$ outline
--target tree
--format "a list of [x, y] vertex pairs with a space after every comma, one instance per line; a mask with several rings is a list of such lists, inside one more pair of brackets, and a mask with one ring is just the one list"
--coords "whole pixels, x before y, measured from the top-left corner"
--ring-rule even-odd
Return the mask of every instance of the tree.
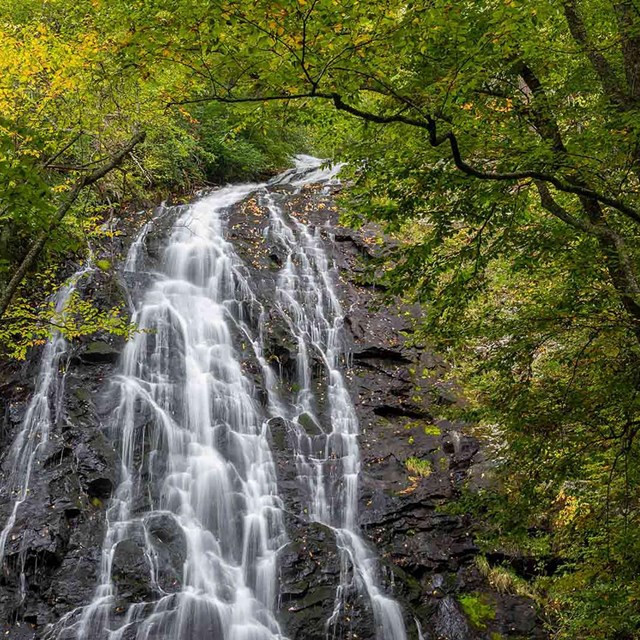
[[101, 166], [88, 175], [82, 176], [74, 185], [69, 193], [62, 201], [57, 209], [48, 229], [41, 231], [36, 238], [22, 261], [8, 283], [0, 298], [0, 318], [4, 315], [12, 300], [15, 293], [30, 269], [35, 263], [55, 227], [61, 224], [69, 210], [78, 198], [84, 189], [94, 184], [122, 163], [123, 161], [145, 137], [145, 132], [139, 132], [134, 135], [130, 141], [111, 157]]
[[[43, 338], [42, 328], [51, 331], [50, 308], [40, 287], [21, 286], [26, 275], [42, 274], [50, 282], [50, 267], [57, 265], [61, 277], [70, 271], [65, 267], [71, 257], [81, 262], [87, 255], [90, 242], [98, 252], [105, 239], [102, 227], [106, 218], [133, 207], [137, 210], [194, 187], [231, 178], [255, 177], [285, 163], [297, 136], [293, 134], [286, 142], [274, 143], [279, 124], [275, 116], [257, 126], [255, 107], [232, 115], [224, 105], [203, 104], [189, 112], [181, 108], [167, 108], [168, 97], [186, 90], [193, 69], [175, 62], [166, 48], [132, 46], [135, 34], [129, 27], [133, 19], [150, 20], [147, 4], [133, 9], [130, 3], [74, 3], [67, 0], [9, 2], [0, 7], [0, 166], [0, 320], [3, 352], [24, 355], [26, 346]], [[16, 292], [22, 302], [11, 308]], [[161, 14], [158, 24], [167, 26]], [[26, 316], [18, 310], [32, 309]]]
[[[502, 488], [475, 497], [472, 505], [490, 515], [488, 545], [512, 543], [544, 567], [561, 567], [540, 575], [557, 638], [630, 638], [639, 623], [640, 506], [634, 489], [640, 476], [640, 307], [638, 230], [640, 223], [640, 14], [635, 0], [460, 0], [381, 1], [290, 0], [245, 2], [210, 0], [110, 0], [79, 8], [66, 0], [28, 1], [3, 6], [0, 69], [9, 81], [0, 94], [4, 122], [0, 122], [0, 204], [8, 229], [19, 228], [21, 239], [49, 228], [56, 199], [129, 138], [136, 123], [151, 133], [135, 160], [154, 169], [137, 175], [139, 192], [153, 190], [161, 176], [201, 176], [239, 152], [236, 176], [257, 165], [243, 153], [282, 158], [269, 143], [279, 118], [306, 107], [311, 133], [350, 162], [351, 185], [345, 197], [349, 221], [377, 220], [400, 241], [383, 266], [389, 291], [423, 303], [425, 312], [414, 338], [445, 351], [469, 401], [453, 410], [477, 424], [500, 447], [497, 470]], [[171, 161], [166, 149], [180, 149], [180, 162]]]

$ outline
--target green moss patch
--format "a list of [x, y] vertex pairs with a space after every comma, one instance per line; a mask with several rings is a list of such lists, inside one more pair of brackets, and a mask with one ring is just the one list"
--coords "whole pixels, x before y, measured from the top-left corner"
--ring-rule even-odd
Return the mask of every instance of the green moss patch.
[[495, 619], [496, 615], [495, 607], [488, 601], [487, 597], [481, 594], [463, 594], [458, 599], [465, 615], [473, 627], [480, 630], [486, 629], [489, 621]]

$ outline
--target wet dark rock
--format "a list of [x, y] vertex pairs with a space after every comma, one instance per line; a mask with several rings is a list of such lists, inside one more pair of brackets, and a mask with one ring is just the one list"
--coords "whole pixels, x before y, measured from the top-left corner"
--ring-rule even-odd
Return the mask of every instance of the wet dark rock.
[[120, 355], [121, 349], [121, 345], [111, 344], [106, 341], [97, 340], [88, 343], [80, 353], [76, 356], [82, 363], [115, 363]]
[[351, 352], [354, 359], [359, 360], [367, 360], [371, 359], [376, 360], [390, 360], [403, 363], [411, 363], [411, 359], [403, 355], [402, 351], [395, 349], [391, 349], [377, 345], [368, 345], [358, 348], [354, 348]]
[[[120, 341], [101, 337], [93, 342], [101, 343], [101, 347], [91, 347], [91, 341], [69, 345], [69, 362], [63, 361], [65, 375], [59, 379], [65, 391], [58, 400], [58, 418], [51, 427], [48, 441], [39, 447], [34, 457], [27, 497], [18, 509], [16, 521], [8, 536], [0, 581], [0, 628], [4, 636], [14, 638], [40, 637], [45, 626], [91, 599], [96, 588], [103, 534], [104, 511], [115, 480], [117, 466], [112, 444], [105, 437], [95, 404], [105, 379], [113, 369], [114, 352], [120, 348]], [[35, 350], [26, 365], [0, 373], [0, 415], [4, 414], [2, 444], [13, 442], [21, 428], [29, 398], [32, 394], [41, 356], [39, 350]], [[98, 271], [81, 280], [81, 288], [98, 308], [109, 309], [122, 304], [122, 291], [107, 274]], [[12, 463], [7, 446], [3, 446], [0, 476], [0, 523], [5, 524], [18, 494], [10, 492], [9, 478]], [[88, 351], [90, 355], [86, 360], [80, 356]], [[25, 585], [24, 597], [21, 591], [21, 583]]]
[[337, 588], [340, 583], [340, 557], [333, 531], [319, 523], [309, 523], [299, 518], [288, 517], [287, 529], [295, 534], [296, 538], [288, 543], [282, 551], [280, 557], [281, 608], [280, 612], [284, 627], [291, 640], [322, 640], [326, 638], [328, 630], [345, 639], [366, 638], [375, 637], [372, 611], [367, 599], [358, 594], [355, 589], [346, 591], [343, 615], [339, 616], [335, 627], [326, 625], [334, 610]]
[[98, 477], [91, 480], [87, 483], [87, 493], [91, 498], [108, 499], [111, 495], [113, 487], [113, 482], [108, 478], [102, 478]]
[[8, 421], [14, 424], [20, 424], [24, 418], [27, 407], [27, 402], [10, 402], [7, 407], [7, 417]]
[[540, 627], [539, 617], [535, 605], [530, 601], [523, 601], [522, 598], [509, 595], [503, 595], [497, 607], [497, 618], [500, 620], [497, 626], [498, 632], [505, 636], [512, 636], [526, 638], [540, 638], [544, 636]]
[[267, 424], [270, 443], [272, 450], [286, 452], [289, 448], [294, 446], [294, 442], [291, 440], [291, 436], [295, 431], [293, 424], [283, 418], [277, 417], [269, 420]]
[[423, 417], [428, 417], [429, 413], [424, 409], [418, 405], [407, 403], [406, 404], [402, 403], [394, 404], [384, 403], [376, 406], [373, 411], [377, 415], [385, 417], [398, 416], [402, 416], [418, 418]]
[[182, 586], [183, 566], [187, 557], [187, 541], [184, 533], [172, 515], [159, 513], [151, 515], [145, 519], [145, 527], [150, 536], [151, 544], [153, 548], [158, 569], [157, 579], [159, 588], [165, 593], [171, 593], [179, 591]]
[[[185, 210], [185, 206], [171, 206], [158, 208], [154, 213], [150, 228], [144, 239], [143, 266], [139, 271], [149, 273], [157, 270], [162, 258], [167, 238], [170, 236], [173, 226]], [[131, 236], [130, 241], [135, 240], [134, 236]], [[127, 274], [127, 276], [132, 275], [136, 274]]]
[[[286, 324], [282, 317], [272, 309], [268, 315], [266, 322], [266, 334], [263, 348], [266, 361], [278, 371], [283, 376], [291, 380], [295, 375], [297, 345]], [[273, 289], [268, 293], [269, 297], [273, 295]]]
[[[280, 494], [288, 511], [293, 514], [303, 514], [305, 501], [309, 499], [300, 483], [294, 453], [298, 445], [298, 439], [300, 435], [300, 427], [294, 423], [281, 418], [271, 418], [268, 422], [268, 436], [273, 455], [278, 477], [278, 485]], [[290, 536], [295, 537], [295, 533], [291, 531]]]
[[151, 568], [145, 554], [145, 548], [144, 539], [140, 536], [135, 538], [127, 538], [121, 541], [115, 546], [112, 569], [112, 577], [116, 590], [116, 597], [121, 601], [138, 603], [153, 598], [153, 591], [151, 583]]
[[456, 601], [451, 595], [443, 598], [439, 601], [435, 615], [432, 622], [433, 626], [433, 636], [434, 640], [471, 640], [475, 634], [472, 634], [469, 624]]

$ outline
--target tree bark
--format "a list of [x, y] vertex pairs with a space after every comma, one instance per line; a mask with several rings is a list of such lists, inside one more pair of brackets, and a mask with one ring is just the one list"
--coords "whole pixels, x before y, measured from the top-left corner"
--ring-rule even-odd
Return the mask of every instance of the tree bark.
[[624, 63], [629, 97], [636, 103], [640, 102], [640, 13], [630, 0], [623, 0], [614, 5], [619, 32], [621, 39], [621, 47]]
[[564, 12], [570, 32], [574, 40], [587, 56], [605, 92], [613, 102], [619, 106], [626, 106], [628, 97], [621, 87], [621, 83], [614, 69], [605, 56], [593, 46], [578, 7], [577, 0], [563, 0]]

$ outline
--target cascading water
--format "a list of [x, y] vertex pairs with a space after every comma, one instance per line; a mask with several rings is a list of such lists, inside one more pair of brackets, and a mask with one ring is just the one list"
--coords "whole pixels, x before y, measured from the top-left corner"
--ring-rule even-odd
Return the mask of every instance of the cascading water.
[[[189, 207], [176, 224], [165, 254], [163, 268], [145, 294], [133, 318], [139, 330], [126, 347], [116, 384], [119, 402], [113, 421], [120, 443], [121, 479], [108, 511], [108, 525], [103, 548], [101, 578], [93, 603], [59, 637], [96, 638], [165, 638], [185, 640], [204, 634], [231, 640], [263, 640], [283, 637], [273, 613], [276, 596], [276, 555], [285, 538], [273, 463], [266, 438], [265, 419], [250, 380], [245, 376], [233, 341], [235, 324], [247, 321], [253, 297], [231, 245], [224, 238], [221, 213], [258, 187], [242, 186], [223, 189]], [[151, 580], [158, 597], [153, 606], [131, 605], [124, 617], [112, 619], [117, 596], [112, 577], [113, 561], [121, 545], [134, 538], [144, 546]], [[184, 540], [186, 551], [177, 589], [169, 591], [160, 583], [157, 545], [154, 534], [159, 522], [169, 518]], [[130, 255], [129, 268], [137, 265], [138, 259]], [[137, 452], [147, 448], [141, 464]]]
[[[34, 392], [26, 411], [20, 431], [13, 443], [6, 461], [7, 466], [4, 487], [10, 494], [13, 504], [10, 514], [0, 534], [0, 568], [4, 561], [7, 542], [16, 524], [21, 505], [28, 499], [31, 477], [35, 465], [41, 464], [40, 455], [46, 448], [52, 428], [59, 420], [64, 387], [66, 367], [64, 363], [68, 353], [68, 343], [59, 331], [55, 330], [44, 347]], [[85, 265], [68, 279], [55, 296], [55, 311], [62, 314], [80, 279], [94, 268], [89, 260]], [[24, 567], [20, 570], [22, 595], [24, 598]], [[25, 562], [21, 553], [20, 561]]]
[[[278, 640], [287, 635], [278, 622], [278, 553], [287, 541], [274, 461], [269, 446], [269, 425], [272, 418], [283, 418], [298, 428], [296, 459], [299, 481], [308, 496], [305, 516], [333, 530], [341, 556], [341, 577], [326, 634], [332, 637], [347, 594], [355, 590], [371, 602], [378, 640], [403, 640], [406, 636], [399, 605], [380, 590], [376, 557], [358, 531], [357, 499], [360, 464], [357, 417], [342, 372], [345, 357], [342, 336], [343, 314], [319, 231], [287, 216], [280, 203], [288, 196], [275, 191], [284, 184], [289, 191], [313, 183], [332, 184], [339, 168], [324, 169], [318, 160], [306, 156], [298, 158], [298, 166], [266, 185], [244, 185], [220, 189], [185, 209], [173, 228], [159, 273], [148, 274], [144, 293], [131, 296], [137, 332], [125, 349], [112, 392], [117, 400], [109, 425], [120, 450], [120, 481], [108, 508], [99, 582], [92, 603], [69, 614], [50, 629], [47, 637], [59, 640], [190, 640], [198, 637], [225, 640]], [[253, 291], [249, 274], [226, 236], [226, 211], [254, 193], [270, 211], [266, 235], [283, 250], [286, 257], [277, 279], [276, 305], [297, 345], [295, 397], [291, 403], [279, 397], [280, 379], [264, 357], [265, 313]], [[142, 551], [151, 587], [149, 596], [134, 602], [119, 593], [114, 576], [123, 553], [132, 546]], [[267, 402], [263, 402], [250, 376], [246, 372], [239, 344], [249, 342], [259, 366]], [[130, 252], [125, 268], [139, 272], [146, 228]], [[179, 551], [169, 580], [166, 573], [168, 537]], [[301, 425], [306, 421], [317, 426], [318, 435], [310, 436]]]
[[[292, 421], [299, 424], [303, 417], [319, 426], [324, 422], [317, 414], [319, 402], [313, 390], [312, 368], [314, 355], [324, 367], [327, 381], [326, 402], [326, 418], [331, 430], [318, 436], [309, 436], [304, 428], [299, 429], [297, 461], [300, 477], [306, 481], [311, 500], [309, 511], [311, 518], [333, 528], [342, 554], [342, 579], [336, 598], [334, 613], [328, 623], [330, 630], [342, 612], [344, 592], [352, 587], [365, 590], [372, 604], [379, 640], [403, 640], [406, 636], [402, 615], [398, 603], [383, 594], [378, 586], [376, 557], [359, 535], [357, 525], [358, 481], [360, 466], [358, 439], [358, 419], [340, 367], [344, 354], [342, 331], [344, 318], [318, 227], [313, 233], [308, 225], [293, 219], [287, 220], [274, 195], [265, 194], [264, 201], [270, 212], [269, 232], [275, 242], [285, 249], [286, 259], [278, 279], [276, 294], [279, 308], [297, 342], [297, 386], [296, 411]], [[293, 173], [282, 180], [300, 188], [308, 183], [329, 181], [335, 176], [335, 167], [322, 172], [308, 157], [304, 157], [302, 166], [312, 172], [302, 178]]]

